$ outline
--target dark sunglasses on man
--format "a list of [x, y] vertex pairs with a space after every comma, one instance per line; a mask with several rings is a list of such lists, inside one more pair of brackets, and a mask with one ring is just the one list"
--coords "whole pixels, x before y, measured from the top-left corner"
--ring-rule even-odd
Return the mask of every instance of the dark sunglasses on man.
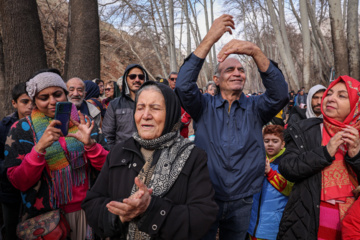
[[171, 81], [173, 81], [177, 80], [177, 78], [170, 78]]
[[139, 79], [140, 80], [144, 80], [145, 78], [146, 77], [142, 74], [129, 74], [128, 76], [131, 80], [135, 80], [137, 76]]

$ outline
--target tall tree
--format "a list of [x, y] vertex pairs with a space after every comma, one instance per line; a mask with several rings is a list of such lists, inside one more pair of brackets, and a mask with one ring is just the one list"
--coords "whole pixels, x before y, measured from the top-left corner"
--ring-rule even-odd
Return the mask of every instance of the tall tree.
[[169, 29], [171, 46], [170, 63], [170, 69], [171, 73], [173, 71], [177, 72], [178, 71], [177, 67], [176, 52], [175, 42], [174, 23], [174, 7], [173, 0], [169, 0], [169, 18], [170, 22]]
[[[2, 35], [0, 30], [0, 95], [1, 97], [2, 95], [4, 99], [5, 93], [5, 68], [4, 61], [3, 46]], [[6, 105], [10, 105], [10, 103], [6, 104], [4, 103], [6, 103], [2, 98], [2, 101], [0, 101], [0, 109], [5, 109]], [[0, 111], [0, 119], [2, 119], [5, 115], [4, 111]], [[0, 28], [1, 30], [1, 21], [0, 23]]]
[[[18, 83], [26, 81], [35, 71], [47, 67], [46, 56], [41, 28], [36, 1], [20, 0], [14, 1], [4, 0], [0, 0], [0, 14], [2, 37], [3, 42], [4, 70], [7, 89], [11, 89]], [[6, 103], [4, 109], [5, 114], [11, 112], [11, 91], [5, 91], [4, 95], [2, 95], [2, 101]]]
[[358, 80], [360, 80], [360, 70], [359, 61], [360, 57], [359, 50], [359, 33], [358, 26], [359, 28], [358, 21], [358, 8], [359, 4], [358, 0], [349, 0], [348, 4], [347, 23], [347, 38], [348, 42], [349, 62], [349, 72], [350, 76]]
[[99, 24], [98, 5], [97, 0], [70, 0], [69, 5], [69, 17], [67, 49], [65, 67], [65, 76], [66, 80], [73, 77], [78, 77], [82, 79], [92, 79], [100, 77], [100, 39]]
[[329, 0], [329, 8], [332, 40], [334, 52], [335, 73], [335, 77], [342, 75], [349, 75], [349, 66], [348, 55], [347, 42], [344, 35], [344, 27], [342, 15], [341, 10], [341, 0]]
[[[283, 22], [285, 19], [283, 15], [285, 14], [280, 14], [280, 19], [278, 23], [272, 0], [267, 0], [267, 4], [272, 25], [274, 29], [275, 33], [276, 41], [278, 45], [280, 55], [284, 65], [285, 69], [290, 85], [293, 89], [299, 89], [299, 83], [295, 69], [295, 66], [291, 55], [289, 43], [287, 36], [283, 31], [286, 31], [285, 27], [285, 23]], [[283, 10], [279, 10], [280, 13]], [[280, 0], [278, 1], [282, 1], [284, 0]], [[284, 39], [285, 37], [286, 36], [286, 39]], [[282, 5], [283, 7], [283, 2]], [[284, 27], [279, 27], [282, 26]]]
[[306, 1], [304, 0], [305, 1], [300, 1], [300, 5], [301, 25], [301, 30], [303, 38], [302, 37], [303, 49], [303, 79], [305, 88], [308, 90], [310, 89], [310, 83], [311, 69], [310, 64], [311, 66], [311, 42], [309, 26], [309, 21], [307, 8]]

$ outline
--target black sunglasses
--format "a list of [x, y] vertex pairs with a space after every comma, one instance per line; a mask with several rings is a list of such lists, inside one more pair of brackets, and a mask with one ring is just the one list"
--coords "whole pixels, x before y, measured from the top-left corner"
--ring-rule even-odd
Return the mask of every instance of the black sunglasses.
[[177, 80], [177, 78], [170, 78], [171, 81], [173, 81]]
[[137, 76], [140, 80], [144, 80], [145, 78], [146, 77], [142, 74], [131, 74], [127, 76], [132, 80], [136, 79]]
[[105, 91], [109, 91], [114, 88], [105, 88]]

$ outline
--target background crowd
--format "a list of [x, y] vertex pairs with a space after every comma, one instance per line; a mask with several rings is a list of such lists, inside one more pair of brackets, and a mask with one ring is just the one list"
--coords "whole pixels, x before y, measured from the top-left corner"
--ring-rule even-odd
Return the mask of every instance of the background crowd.
[[[185, 60], [178, 72], [171, 72], [166, 78], [158, 77], [156, 82], [150, 81], [146, 70], [140, 64], [130, 64], [117, 81], [86, 80], [75, 77], [64, 81], [57, 69], [44, 69], [37, 72], [26, 81], [12, 88], [12, 102], [15, 112], [1, 120], [0, 127], [1, 187], [0, 191], [3, 221], [2, 234], [3, 239], [28, 239], [31, 234], [38, 236], [51, 232], [38, 232], [39, 224], [26, 220], [43, 217], [54, 210], [61, 217], [63, 239], [216, 239], [295, 239], [357, 239], [360, 235], [360, 219], [356, 213], [360, 207], [358, 181], [360, 170], [359, 104], [360, 82], [348, 76], [341, 76], [327, 86], [315, 85], [306, 94], [304, 87], [297, 92], [290, 91], [278, 64], [269, 59], [255, 43], [233, 39], [218, 53], [218, 62], [211, 82], [202, 90], [196, 83], [205, 58], [214, 44], [227, 32], [231, 33], [235, 26], [231, 15], [223, 15], [215, 21], [199, 46]], [[246, 79], [245, 68], [233, 54], [253, 57], [266, 90], [262, 93], [244, 95], [243, 90]], [[57, 102], [72, 102], [68, 134], [64, 135], [58, 126], [64, 124], [54, 117]]]

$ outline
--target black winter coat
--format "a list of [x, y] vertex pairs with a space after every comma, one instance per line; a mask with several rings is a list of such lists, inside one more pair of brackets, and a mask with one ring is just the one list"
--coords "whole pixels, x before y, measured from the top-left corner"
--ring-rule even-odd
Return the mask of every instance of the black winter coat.
[[[319, 222], [321, 187], [321, 171], [332, 163], [334, 158], [330, 156], [325, 146], [321, 146], [322, 137], [320, 125], [323, 119], [315, 118], [311, 118], [292, 124], [285, 132], [286, 150], [282, 159], [279, 165], [279, 170], [286, 179], [295, 183], [286, 206], [281, 220], [277, 239], [293, 239], [316, 240], [319, 226]], [[349, 158], [347, 154], [344, 159], [353, 169], [358, 176], [360, 176], [360, 153], [353, 158]]]
[[[152, 195], [150, 204], [145, 213], [138, 218], [138, 226], [139, 230], [147, 233], [154, 239], [200, 239], [210, 228], [216, 217], [218, 209], [216, 202], [214, 200], [214, 191], [210, 179], [207, 166], [207, 158], [205, 152], [196, 147], [192, 151], [186, 163], [177, 179], [170, 190], [162, 197]], [[144, 163], [144, 160], [140, 151], [140, 146], [132, 137], [124, 142], [116, 145], [111, 150], [94, 186], [88, 192], [82, 206], [86, 213], [86, 217], [89, 225], [102, 237], [111, 237], [111, 239], [126, 239], [128, 223], [121, 223], [119, 217], [109, 212], [106, 207], [106, 204], [113, 200], [122, 201], [122, 199], [129, 197], [134, 183], [134, 179], [142, 168]], [[160, 155], [161, 151], [155, 151], [153, 156], [155, 165]]]

